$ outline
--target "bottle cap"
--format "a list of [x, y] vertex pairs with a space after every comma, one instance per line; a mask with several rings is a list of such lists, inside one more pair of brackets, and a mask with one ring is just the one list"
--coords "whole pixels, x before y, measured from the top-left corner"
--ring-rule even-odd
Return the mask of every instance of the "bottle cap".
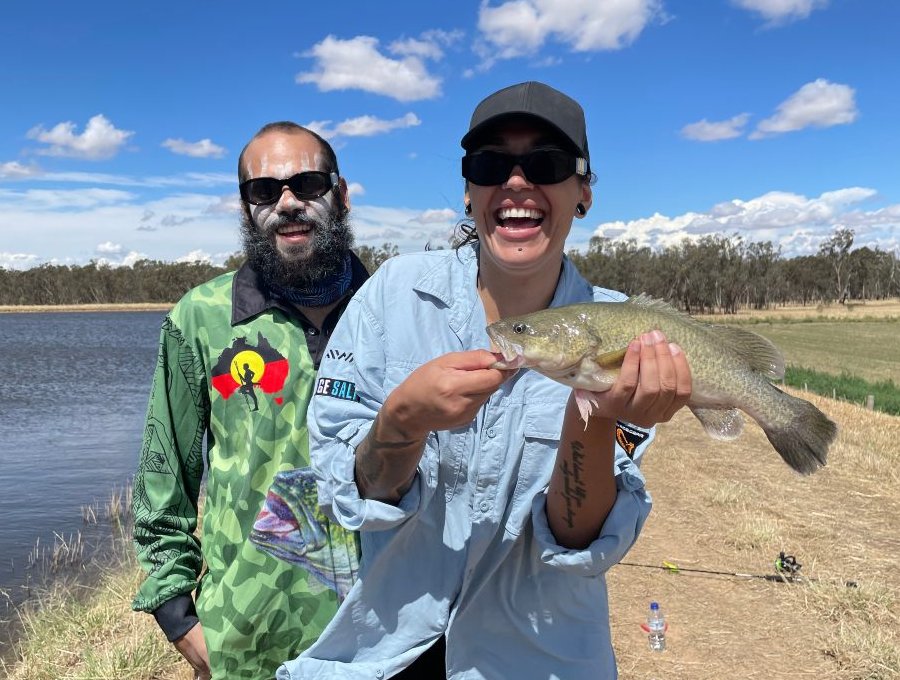
[[656, 601], [652, 601], [650, 604], [651, 611], [652, 610], [658, 610], [659, 608], [659, 606], [657, 602]]

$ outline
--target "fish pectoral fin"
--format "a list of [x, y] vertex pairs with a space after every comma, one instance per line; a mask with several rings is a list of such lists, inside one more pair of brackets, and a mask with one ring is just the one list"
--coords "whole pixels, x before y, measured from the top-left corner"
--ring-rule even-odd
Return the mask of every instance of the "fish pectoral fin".
[[743, 429], [743, 418], [739, 410], [734, 408], [728, 409], [712, 409], [688, 406], [703, 426], [708, 435], [714, 439], [722, 441], [730, 441], [739, 437]]
[[600, 353], [598, 353], [594, 360], [597, 365], [605, 369], [621, 367], [622, 364], [627, 351], [627, 347], [621, 349]]
[[577, 389], [574, 389], [574, 395], [576, 400], [576, 404], [579, 410], [581, 417], [585, 424], [585, 430], [587, 427], [588, 418], [592, 412], [594, 406], [598, 405], [595, 394], [589, 390]]

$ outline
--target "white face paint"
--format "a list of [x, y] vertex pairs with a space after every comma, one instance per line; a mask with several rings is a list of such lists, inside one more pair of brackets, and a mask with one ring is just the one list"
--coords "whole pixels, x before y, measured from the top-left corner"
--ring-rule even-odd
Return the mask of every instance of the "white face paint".
[[[244, 173], [247, 178], [270, 177], [278, 179], [287, 179], [300, 172], [326, 169], [326, 159], [316, 138], [304, 133], [289, 133], [273, 131], [254, 140], [244, 154]], [[276, 234], [276, 245], [282, 253], [285, 247], [304, 243], [311, 240], [315, 222], [321, 222], [327, 219], [334, 207], [334, 202], [338, 196], [333, 190], [323, 196], [313, 200], [300, 200], [285, 186], [278, 201], [270, 205], [249, 206], [252, 218], [257, 227], [265, 231], [286, 218], [290, 218], [290, 224], [280, 226]]]

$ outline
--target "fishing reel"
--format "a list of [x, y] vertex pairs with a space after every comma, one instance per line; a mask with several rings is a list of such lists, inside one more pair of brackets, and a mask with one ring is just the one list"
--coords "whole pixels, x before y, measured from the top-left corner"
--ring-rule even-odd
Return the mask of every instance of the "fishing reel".
[[799, 580], [801, 577], [799, 573], [802, 566], [793, 555], [786, 555], [784, 551], [781, 551], [775, 561], [775, 570], [778, 575], [789, 581]]

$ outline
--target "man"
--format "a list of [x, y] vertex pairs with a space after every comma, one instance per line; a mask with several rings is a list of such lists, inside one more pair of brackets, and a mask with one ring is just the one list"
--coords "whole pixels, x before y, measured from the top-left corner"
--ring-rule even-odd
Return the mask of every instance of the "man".
[[[339, 595], [355, 575], [356, 555], [354, 536], [327, 522], [316, 507], [315, 496], [286, 501], [267, 491], [275, 476], [295, 474], [310, 464], [305, 413], [314, 388], [316, 370], [328, 339], [348, 300], [369, 275], [351, 250], [352, 237], [347, 218], [350, 203], [346, 182], [340, 177], [334, 150], [320, 136], [291, 122], [266, 124], [243, 149], [238, 164], [242, 209], [241, 230], [246, 263], [236, 272], [225, 274], [188, 292], [169, 313], [163, 324], [140, 461], [134, 485], [134, 537], [140, 563], [149, 574], [132, 604], [136, 610], [152, 612], [166, 636], [194, 668], [196, 678], [272, 678], [279, 663], [310, 646], [336, 611]], [[315, 539], [303, 543], [301, 558], [283, 562], [267, 544], [267, 518], [294, 524], [298, 536]], [[195, 537], [203, 463], [203, 436], [208, 446], [202, 539]]]

